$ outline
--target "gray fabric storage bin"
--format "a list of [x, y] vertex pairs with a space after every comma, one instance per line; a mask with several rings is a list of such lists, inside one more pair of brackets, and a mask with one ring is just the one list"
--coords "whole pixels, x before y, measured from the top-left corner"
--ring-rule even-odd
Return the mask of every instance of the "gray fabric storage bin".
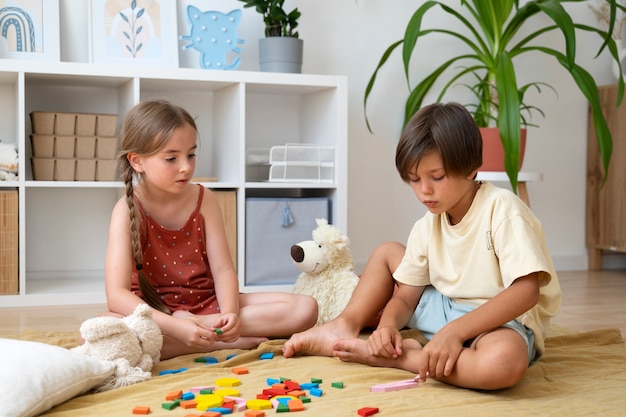
[[255, 198], [251, 197], [246, 199], [245, 278], [246, 285], [269, 285], [292, 284], [296, 281], [300, 272], [292, 262], [290, 254], [291, 246], [301, 241], [311, 239], [313, 230], [317, 227], [315, 218], [325, 218], [329, 220], [329, 206], [330, 202], [328, 198]]

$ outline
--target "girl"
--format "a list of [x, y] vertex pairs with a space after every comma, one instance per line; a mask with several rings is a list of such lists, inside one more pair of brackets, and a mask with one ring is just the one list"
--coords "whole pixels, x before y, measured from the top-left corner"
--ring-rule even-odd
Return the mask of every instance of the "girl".
[[116, 204], [112, 212], [105, 265], [105, 285], [109, 314], [125, 316], [131, 314], [137, 304], [145, 302], [155, 309], [153, 316], [164, 336], [161, 358], [165, 359], [184, 354], [205, 352], [226, 348], [251, 348], [270, 337], [284, 337], [313, 326], [317, 318], [317, 304], [311, 297], [285, 293], [264, 293], [240, 294], [237, 277], [228, 250], [222, 218], [216, 198], [211, 191], [190, 182], [195, 170], [197, 142], [197, 127], [192, 117], [182, 108], [163, 100], [141, 102], [129, 111], [121, 127], [119, 161], [121, 176], [125, 184], [125, 195]]

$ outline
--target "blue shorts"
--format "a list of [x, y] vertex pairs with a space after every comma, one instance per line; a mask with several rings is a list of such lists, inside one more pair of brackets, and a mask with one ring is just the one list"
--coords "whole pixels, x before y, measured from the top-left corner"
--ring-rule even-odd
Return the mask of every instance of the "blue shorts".
[[[418, 330], [429, 340], [442, 328], [450, 322], [473, 310], [476, 307], [458, 303], [448, 297], [441, 294], [433, 286], [427, 286], [423, 293], [416, 309], [406, 326]], [[524, 340], [528, 348], [529, 365], [535, 359], [536, 353], [534, 342], [535, 337], [533, 331], [516, 320], [513, 320], [501, 326], [515, 330]]]

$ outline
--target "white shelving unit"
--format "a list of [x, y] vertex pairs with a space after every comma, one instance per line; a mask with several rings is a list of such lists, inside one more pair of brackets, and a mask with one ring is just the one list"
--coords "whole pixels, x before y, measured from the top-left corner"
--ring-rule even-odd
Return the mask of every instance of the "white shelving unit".
[[[0, 295], [0, 307], [97, 303], [105, 302], [103, 272], [110, 211], [124, 189], [121, 182], [82, 182], [35, 181], [32, 174], [30, 137], [31, 127], [29, 114], [33, 111], [102, 113], [118, 114], [119, 123], [128, 109], [140, 101], [153, 98], [166, 98], [184, 107], [196, 118], [201, 138], [195, 177], [218, 179], [204, 184], [210, 189], [235, 191], [237, 202], [237, 268], [242, 291], [273, 290], [291, 291], [289, 286], [245, 287], [245, 197], [325, 197], [331, 200], [331, 221], [345, 231], [347, 222], [347, 79], [337, 76], [186, 69], [121, 67], [78, 63], [52, 63], [44, 65], [28, 61], [0, 60], [0, 123], [3, 142], [16, 143], [19, 151], [19, 179], [15, 181], [0, 181], [0, 189], [18, 190], [19, 196], [19, 295]], [[321, 183], [301, 182], [271, 182], [252, 178], [246, 165], [246, 150], [269, 148], [290, 142], [312, 143], [321, 146], [335, 148], [334, 181]]]

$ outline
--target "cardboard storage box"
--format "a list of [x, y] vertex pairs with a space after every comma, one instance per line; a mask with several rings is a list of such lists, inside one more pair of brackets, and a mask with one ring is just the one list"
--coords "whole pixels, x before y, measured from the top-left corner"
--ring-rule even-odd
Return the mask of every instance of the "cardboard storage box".
[[96, 166], [95, 181], [113, 181], [117, 180], [117, 160], [96, 160]]
[[117, 114], [72, 113], [48, 112], [35, 111], [30, 114], [32, 126], [32, 130], [34, 134], [69, 136], [73, 135], [84, 136], [115, 136], [115, 132], [117, 123]]
[[50, 158], [79, 158], [84, 159], [96, 157], [97, 143], [104, 142], [105, 146], [113, 149], [105, 152], [107, 159], [115, 158], [116, 138], [99, 138], [91, 136], [58, 136], [52, 135], [32, 134], [31, 139], [33, 157]]
[[32, 157], [33, 176], [34, 180], [49, 181], [116, 181], [116, 160], [79, 159], [73, 158], [66, 159], [52, 158], [38, 158]]
[[116, 181], [116, 166], [117, 139], [113, 137], [75, 136], [64, 136], [32, 133], [31, 138], [33, 156], [32, 160], [33, 176], [34, 180], [55, 181]]
[[14, 295], [18, 294], [19, 285], [18, 264], [18, 190], [0, 190], [0, 294], [7, 295]]
[[311, 240], [313, 231], [317, 226], [315, 218], [325, 218], [329, 220], [330, 202], [328, 198], [246, 198], [245, 246], [245, 285], [272, 285], [293, 284], [298, 277], [300, 272], [292, 262], [290, 252], [291, 246], [305, 240]]
[[95, 155], [97, 159], [116, 159], [117, 155], [117, 137], [97, 137], [96, 140], [96, 153]]

